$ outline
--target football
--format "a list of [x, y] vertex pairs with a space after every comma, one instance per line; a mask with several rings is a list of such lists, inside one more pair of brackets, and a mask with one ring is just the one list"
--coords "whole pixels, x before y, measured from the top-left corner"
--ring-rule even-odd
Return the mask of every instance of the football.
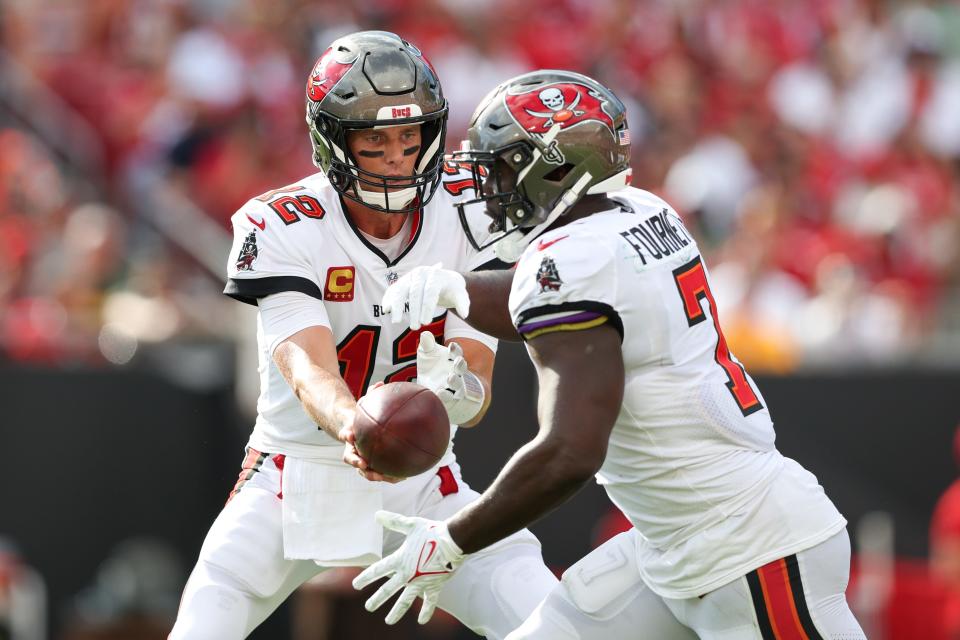
[[358, 451], [374, 470], [393, 477], [405, 478], [425, 472], [438, 462], [448, 447], [450, 436], [450, 425], [446, 410], [437, 396], [423, 386], [410, 382], [394, 382], [373, 389], [360, 399], [353, 427]]

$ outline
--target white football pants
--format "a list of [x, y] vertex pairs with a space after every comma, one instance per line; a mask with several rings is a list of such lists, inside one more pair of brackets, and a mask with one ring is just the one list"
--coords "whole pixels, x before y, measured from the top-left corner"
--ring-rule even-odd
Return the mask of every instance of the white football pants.
[[850, 542], [845, 529], [822, 543], [799, 553], [767, 564], [732, 582], [701, 597], [677, 600], [660, 597], [647, 587], [637, 570], [636, 529], [632, 529], [607, 541], [566, 571], [560, 583], [526, 622], [508, 636], [508, 640], [799, 640], [866, 640], [865, 635], [850, 610], [845, 598], [850, 562]]
[[[271, 457], [249, 450], [241, 477], [230, 499], [211, 527], [201, 549], [197, 563], [185, 587], [176, 623], [168, 640], [229, 640], [245, 638], [299, 586], [325, 569], [310, 561], [284, 559], [280, 489], [281, 472]], [[559, 582], [543, 563], [539, 541], [526, 529], [467, 559], [443, 589], [438, 605], [479, 635], [500, 640], [521, 623]], [[441, 474], [424, 474], [384, 488], [384, 509], [431, 519], [445, 519], [480, 495], [463, 483], [456, 463]], [[384, 537], [384, 556], [397, 549], [404, 538], [387, 530]], [[370, 615], [385, 616], [385, 609]]]

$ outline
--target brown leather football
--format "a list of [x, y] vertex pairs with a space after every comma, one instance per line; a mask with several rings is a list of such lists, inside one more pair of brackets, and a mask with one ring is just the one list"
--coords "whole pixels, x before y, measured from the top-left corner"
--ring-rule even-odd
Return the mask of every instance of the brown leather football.
[[373, 389], [360, 399], [353, 427], [357, 449], [374, 470], [386, 475], [403, 478], [423, 473], [436, 465], [447, 449], [450, 437], [450, 425], [446, 411], [438, 397], [423, 386], [410, 382], [395, 382]]

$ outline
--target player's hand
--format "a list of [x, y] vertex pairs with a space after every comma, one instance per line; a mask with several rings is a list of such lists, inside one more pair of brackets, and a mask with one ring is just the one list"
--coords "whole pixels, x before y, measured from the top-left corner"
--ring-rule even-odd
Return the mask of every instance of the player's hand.
[[454, 341], [447, 346], [439, 345], [431, 332], [425, 331], [420, 334], [420, 339], [417, 352], [417, 383], [434, 392], [440, 399], [446, 410], [451, 423], [459, 425], [467, 423], [476, 416], [483, 406], [485, 393], [482, 385], [477, 377], [469, 371], [460, 346]]
[[402, 322], [404, 311], [409, 303], [409, 328], [413, 330], [430, 323], [438, 306], [454, 310], [462, 318], [467, 318], [469, 311], [470, 302], [463, 276], [455, 271], [443, 269], [440, 262], [430, 266], [419, 266], [401, 277], [388, 288], [382, 300], [381, 305], [385, 312], [389, 312], [394, 323]]
[[353, 580], [353, 587], [359, 590], [382, 578], [389, 578], [364, 604], [367, 611], [373, 612], [402, 588], [402, 593], [384, 620], [389, 625], [396, 623], [410, 607], [418, 596], [424, 601], [417, 620], [421, 624], [425, 624], [433, 614], [442, 588], [463, 561], [464, 554], [450, 536], [445, 522], [435, 521], [378, 510], [375, 518], [384, 528], [406, 534], [407, 538], [398, 550], [367, 568]]
[[355, 468], [361, 476], [370, 481], [381, 481], [391, 483], [395, 483], [399, 482], [403, 479], [382, 474], [372, 468], [362, 456], [356, 447], [355, 440], [355, 435], [351, 427], [347, 426], [340, 430], [338, 437], [344, 444], [344, 450], [342, 458], [345, 463]]

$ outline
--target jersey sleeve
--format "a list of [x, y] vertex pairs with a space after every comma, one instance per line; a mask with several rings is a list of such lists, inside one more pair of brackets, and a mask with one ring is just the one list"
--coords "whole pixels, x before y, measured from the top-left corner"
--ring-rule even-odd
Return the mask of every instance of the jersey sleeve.
[[288, 291], [299, 292], [323, 301], [322, 289], [317, 282], [316, 271], [311, 264], [310, 255], [290, 230], [292, 225], [286, 225], [275, 215], [271, 216], [265, 204], [252, 199], [231, 218], [234, 237], [227, 264], [227, 284], [224, 290], [225, 294], [244, 303], [256, 305], [258, 300], [268, 295]]
[[488, 347], [493, 353], [497, 352], [498, 343], [497, 339], [473, 328], [466, 322], [451, 312], [447, 312], [444, 330], [444, 340], [449, 341], [450, 339], [463, 338], [474, 340]]
[[606, 324], [612, 326], [623, 339], [623, 324], [615, 305], [617, 282], [614, 253], [601, 239], [589, 234], [572, 234], [561, 228], [544, 235], [528, 247], [517, 265], [509, 300], [510, 317], [524, 341], [549, 332], [583, 330]]
[[265, 345], [271, 355], [282, 341], [305, 329], [316, 326], [332, 328], [324, 302], [296, 291], [288, 291], [267, 296], [259, 300], [259, 311]]

